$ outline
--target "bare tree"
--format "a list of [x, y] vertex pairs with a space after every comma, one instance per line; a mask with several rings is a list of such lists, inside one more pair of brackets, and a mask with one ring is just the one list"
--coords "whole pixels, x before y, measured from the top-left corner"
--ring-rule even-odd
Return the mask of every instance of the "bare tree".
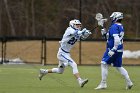
[[134, 11], [135, 15], [134, 13], [136, 21], [136, 26], [135, 31], [136, 29], [135, 38], [138, 38], [139, 28], [139, 15], [138, 14], [139, 12], [137, 8], [137, 3], [134, 3], [133, 5]]
[[11, 15], [9, 9], [7, 2], [7, 0], [4, 0], [4, 5], [5, 3], [6, 10], [10, 24], [13, 37], [14, 36], [16, 36], [16, 34], [14, 26]]
[[2, 9], [1, 5], [2, 7], [1, 3], [2, 5], [2, 0], [0, 0], [0, 33], [2, 28], [1, 27], [1, 19]]
[[25, 8], [24, 7], [25, 11], [26, 24], [25, 32], [26, 36], [29, 36], [29, 16], [28, 11], [29, 13], [28, 8], [28, 2], [25, 0], [25, 4], [24, 2]]
[[34, 5], [34, 0], [31, 0], [31, 8], [32, 12], [31, 10], [32, 16], [32, 28], [33, 36], [35, 36], [35, 18]]

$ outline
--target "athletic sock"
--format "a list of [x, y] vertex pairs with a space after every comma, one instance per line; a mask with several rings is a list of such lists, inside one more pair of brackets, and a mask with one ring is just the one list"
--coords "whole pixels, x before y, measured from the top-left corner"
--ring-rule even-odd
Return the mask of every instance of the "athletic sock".
[[101, 70], [102, 74], [101, 72], [102, 78], [101, 83], [106, 83], [106, 81], [108, 73], [108, 66], [105, 64], [101, 64]]
[[127, 83], [131, 83], [131, 81], [129, 77], [128, 73], [125, 68], [121, 67], [117, 67], [117, 69], [124, 77]]
[[80, 83], [82, 79], [80, 78], [79, 78], [76, 80]]
[[52, 73], [59, 73], [59, 69], [57, 68], [53, 68], [52, 71]]

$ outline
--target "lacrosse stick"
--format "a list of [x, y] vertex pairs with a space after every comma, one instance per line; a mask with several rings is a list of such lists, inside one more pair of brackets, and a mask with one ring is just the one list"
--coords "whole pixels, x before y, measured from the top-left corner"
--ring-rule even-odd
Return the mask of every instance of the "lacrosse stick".
[[102, 30], [101, 31], [102, 34], [104, 39], [106, 39], [106, 31], [104, 29], [104, 22], [107, 22], [107, 19], [103, 19], [103, 15], [101, 13], [97, 13], [95, 18], [98, 22], [98, 26], [100, 26]]
[[97, 13], [95, 17], [95, 19], [99, 22], [97, 23], [99, 24], [90, 31], [94, 31], [97, 27], [101, 26], [99, 27], [103, 28], [104, 24], [104, 22], [107, 22], [107, 19], [103, 19], [103, 15], [101, 13]]
[[104, 27], [103, 26], [105, 21], [106, 23], [107, 21], [107, 19], [103, 19], [103, 15], [101, 13], [97, 13], [95, 18], [98, 22], [98, 26]]

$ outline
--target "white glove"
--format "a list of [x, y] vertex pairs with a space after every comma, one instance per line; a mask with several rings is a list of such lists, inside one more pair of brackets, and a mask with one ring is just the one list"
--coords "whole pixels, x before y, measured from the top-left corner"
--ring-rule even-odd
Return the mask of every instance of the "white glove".
[[111, 58], [115, 53], [115, 52], [111, 50], [109, 50], [108, 54]]
[[106, 34], [106, 29], [104, 28], [102, 29], [101, 30], [101, 34], [104, 35]]
[[110, 48], [108, 54], [111, 58], [115, 53], [115, 52], [117, 49], [113, 47], [110, 51]]
[[88, 29], [84, 28], [83, 27], [82, 33], [86, 31]]
[[89, 29], [88, 31], [85, 27], [82, 31], [83, 31], [82, 34], [81, 39], [85, 39], [91, 34], [92, 34]]
[[93, 34], [88, 30], [86, 30], [83, 34], [83, 36], [87, 37], [91, 34]]

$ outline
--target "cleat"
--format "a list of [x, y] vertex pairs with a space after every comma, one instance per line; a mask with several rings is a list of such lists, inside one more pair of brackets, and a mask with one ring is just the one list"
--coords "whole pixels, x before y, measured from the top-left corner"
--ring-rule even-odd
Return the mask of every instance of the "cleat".
[[39, 80], [42, 80], [43, 76], [45, 76], [47, 73], [45, 69], [40, 69], [39, 76], [38, 75]]
[[106, 83], [102, 84], [104, 83], [102, 83], [98, 85], [99, 86], [95, 88], [95, 90], [106, 89], [107, 87]]
[[80, 87], [84, 87], [84, 85], [88, 83], [88, 79], [82, 79], [79, 84], [80, 84]]
[[132, 82], [126, 86], [126, 90], [128, 90], [132, 88], [133, 87], [133, 83]]

